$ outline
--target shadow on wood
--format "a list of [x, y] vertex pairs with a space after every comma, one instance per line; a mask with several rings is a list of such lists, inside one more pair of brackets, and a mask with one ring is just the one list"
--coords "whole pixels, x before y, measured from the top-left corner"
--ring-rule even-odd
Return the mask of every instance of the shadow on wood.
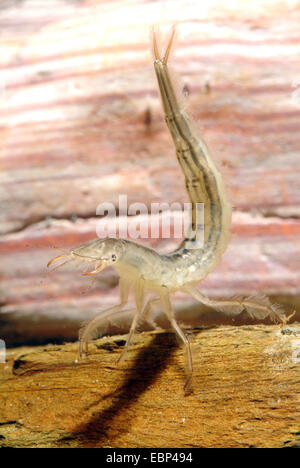
[[172, 334], [158, 334], [153, 339], [146, 347], [141, 349], [136, 358], [131, 364], [132, 366], [125, 381], [120, 387], [90, 404], [87, 409], [96, 408], [106, 400], [111, 398], [111, 402], [107, 408], [94, 414], [90, 421], [75, 428], [74, 434], [81, 442], [84, 447], [98, 447], [107, 442], [107, 431], [108, 429], [118, 435], [124, 435], [131, 430], [131, 419], [135, 417], [134, 411], [131, 413], [130, 417], [126, 417], [126, 425], [122, 425], [123, 414], [132, 406], [136, 404], [136, 402], [140, 397], [150, 386], [154, 384], [158, 377], [163, 371], [171, 360], [171, 356], [176, 348], [176, 337]]
[[194, 362], [194, 394], [184, 398], [184, 357], [182, 347], [176, 345], [176, 338], [170, 334], [144, 333], [138, 334], [122, 365], [116, 365], [116, 360], [125, 341], [125, 336], [106, 337], [91, 343], [90, 353], [84, 361], [75, 364], [78, 353], [78, 343], [11, 349], [7, 351], [8, 362], [0, 365], [0, 447], [200, 447], [300, 447], [300, 419], [300, 324], [293, 323], [283, 328], [277, 325], [225, 326], [194, 332], [191, 340]]

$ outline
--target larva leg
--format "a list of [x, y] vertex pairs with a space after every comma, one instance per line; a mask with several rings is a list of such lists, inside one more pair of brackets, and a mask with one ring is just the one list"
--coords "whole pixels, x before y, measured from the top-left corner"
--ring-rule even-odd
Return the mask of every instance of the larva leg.
[[139, 319], [141, 316], [143, 311], [144, 301], [144, 283], [142, 280], [137, 282], [135, 285], [135, 294], [136, 308], [136, 312], [132, 322], [127, 340], [124, 348], [117, 362], [119, 363], [123, 360], [127, 350], [129, 346], [135, 330]]
[[178, 324], [175, 318], [173, 308], [170, 299], [169, 292], [164, 292], [160, 295], [163, 308], [168, 317], [170, 321], [171, 325], [177, 334], [184, 344], [186, 349], [187, 361], [187, 376], [186, 381], [184, 386], [184, 390], [186, 395], [192, 393], [193, 389], [192, 382], [192, 375], [193, 371], [192, 356], [190, 346], [188, 339]]
[[137, 311], [132, 322], [128, 337], [124, 348], [120, 356], [117, 361], [118, 363], [123, 361], [127, 351], [131, 343], [133, 337], [136, 330], [137, 325], [140, 319], [144, 316], [146, 317], [147, 315], [150, 311], [152, 306], [160, 302], [160, 299], [154, 299], [148, 301], [144, 309], [140, 310], [141, 311], [137, 310]]
[[250, 316], [262, 320], [269, 316], [274, 321], [278, 321], [285, 325], [293, 315], [287, 316], [280, 306], [271, 303], [267, 297], [263, 295], [257, 295], [257, 297], [245, 297], [220, 300], [213, 300], [206, 297], [201, 294], [196, 287], [190, 286], [186, 286], [181, 290], [188, 293], [197, 300], [203, 304], [225, 313], [228, 315], [237, 315], [244, 311], [244, 310], [248, 312]]
[[193, 297], [203, 304], [213, 308], [225, 307], [236, 306], [242, 306], [242, 305], [241, 301], [232, 299], [216, 300], [211, 299], [201, 294], [196, 287], [190, 286], [186, 286], [181, 290], [188, 293]]
[[152, 329], [157, 329], [158, 327], [154, 320], [148, 318], [150, 312], [152, 308], [153, 307], [161, 303], [160, 298], [155, 298], [157, 299], [152, 299], [148, 301], [143, 312], [143, 316], [145, 321], [151, 326], [154, 328]]
[[121, 280], [120, 283], [120, 293], [121, 301], [119, 305], [110, 308], [105, 310], [98, 314], [85, 325], [81, 330], [79, 335], [80, 343], [79, 352], [79, 356], [82, 357], [88, 352], [88, 344], [89, 340], [93, 333], [99, 326], [103, 320], [103, 319], [115, 314], [121, 310], [125, 307], [128, 301], [130, 286], [128, 282]]

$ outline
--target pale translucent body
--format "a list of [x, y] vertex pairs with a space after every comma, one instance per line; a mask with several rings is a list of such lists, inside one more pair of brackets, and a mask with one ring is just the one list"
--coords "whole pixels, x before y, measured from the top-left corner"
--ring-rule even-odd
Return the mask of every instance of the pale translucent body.
[[[140, 319], [150, 314], [152, 306], [159, 303], [166, 314], [172, 327], [186, 348], [187, 360], [187, 374], [184, 391], [189, 394], [192, 390], [192, 356], [189, 341], [176, 320], [169, 293], [180, 290], [189, 294], [202, 303], [228, 314], [236, 315], [245, 310], [255, 317], [264, 319], [267, 315], [284, 323], [287, 319], [280, 307], [271, 304], [266, 297], [232, 298], [221, 300], [212, 300], [202, 295], [195, 285], [203, 279], [215, 268], [228, 244], [231, 219], [231, 207], [228, 201], [221, 176], [214, 163], [204, 142], [196, 133], [186, 113], [182, 107], [169, 74], [167, 63], [175, 31], [173, 28], [164, 56], [158, 50], [155, 31], [153, 35], [154, 65], [166, 121], [175, 145], [177, 157], [185, 176], [186, 186], [193, 208], [191, 236], [185, 239], [176, 251], [166, 255], [161, 255], [155, 251], [128, 240], [116, 239], [98, 239], [75, 248], [65, 255], [53, 259], [48, 265], [61, 258], [94, 262], [95, 268], [85, 275], [94, 275], [100, 273], [106, 266], [113, 266], [120, 275], [120, 304], [101, 312], [83, 327], [80, 332], [80, 356], [87, 352], [89, 341], [106, 320], [111, 320], [127, 306], [130, 290], [133, 289], [136, 303], [135, 313], [125, 347], [118, 360], [123, 360]], [[188, 245], [195, 240], [196, 222], [195, 215], [197, 203], [204, 203], [204, 246], [199, 249], [188, 249]], [[158, 299], [145, 300], [147, 292], [155, 292]]]

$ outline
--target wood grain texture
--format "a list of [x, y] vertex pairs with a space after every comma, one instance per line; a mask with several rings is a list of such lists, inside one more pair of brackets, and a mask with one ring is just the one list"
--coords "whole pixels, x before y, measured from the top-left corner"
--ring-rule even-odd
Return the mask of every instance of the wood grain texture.
[[195, 369], [194, 376], [195, 394], [183, 397], [184, 374], [182, 350], [177, 346], [174, 334], [144, 334], [137, 337], [123, 365], [117, 366], [115, 362], [124, 343], [124, 336], [97, 340], [91, 347], [91, 353], [85, 361], [75, 364], [77, 344], [9, 350], [7, 365], [0, 365], [0, 447], [187, 447], [300, 447], [300, 421], [299, 364], [300, 326], [294, 325], [284, 329], [274, 326], [224, 327], [199, 331], [191, 337]]
[[[244, 214], [234, 217], [231, 241], [219, 267], [201, 284], [206, 292], [217, 294], [221, 296], [227, 292], [231, 294], [236, 291], [249, 294], [251, 290], [259, 287], [261, 279], [265, 282], [267, 293], [275, 293], [279, 287], [285, 294], [299, 294], [299, 240], [300, 226], [298, 220], [282, 220], [275, 218], [254, 217]], [[85, 268], [79, 265], [76, 269], [72, 264], [46, 277], [46, 263], [58, 253], [52, 249], [52, 245], [68, 248], [95, 238], [97, 219], [90, 220], [73, 223], [67, 221], [42, 224], [13, 235], [3, 236], [0, 242], [0, 251], [2, 262], [2, 296], [5, 301], [13, 301], [13, 281], [16, 277], [15, 285], [29, 300], [30, 296], [29, 287], [33, 286], [34, 279], [41, 281], [45, 288], [44, 295], [49, 287], [48, 296], [66, 295], [66, 289], [71, 288], [72, 294], [79, 293], [78, 287], [86, 288], [90, 283], [90, 279], [80, 277]], [[177, 245], [176, 240], [147, 239], [140, 242], [163, 252], [171, 250]], [[100, 284], [105, 289], [104, 279], [108, 280], [108, 286], [116, 286], [116, 276], [112, 276], [112, 272], [108, 270], [99, 276]], [[28, 290], [22, 288], [22, 282], [29, 281]], [[52, 284], [55, 284], [55, 290], [51, 293]], [[222, 281], [220, 275], [224, 276]]]
[[[0, 292], [3, 303], [1, 316], [2, 334], [8, 344], [23, 343], [24, 337], [31, 342], [41, 343], [53, 339], [76, 339], [81, 322], [96, 315], [99, 311], [118, 303], [118, 278], [112, 269], [101, 274], [94, 284], [82, 276], [83, 267], [67, 266], [56, 272], [47, 275], [45, 266], [52, 256], [58, 254], [49, 246], [63, 243], [65, 247], [82, 243], [95, 237], [97, 219], [73, 223], [66, 221], [60, 221], [43, 224], [29, 228], [13, 235], [2, 236], [0, 243], [0, 254], [2, 259]], [[297, 313], [293, 320], [299, 320], [300, 274], [300, 223], [296, 220], [282, 220], [275, 218], [252, 217], [246, 214], [235, 214], [232, 239], [220, 265], [201, 285], [201, 291], [211, 297], [226, 297], [236, 294], [248, 295], [263, 290], [277, 301], [287, 304], [287, 311], [291, 306]], [[228, 319], [221, 314], [203, 307], [183, 294], [177, 294], [172, 297], [183, 320], [186, 313], [189, 323], [194, 316], [194, 324], [198, 326], [202, 323], [228, 323]], [[162, 252], [173, 249], [177, 243], [157, 240], [143, 242]], [[122, 330], [127, 331], [130, 322], [127, 321], [127, 328], [122, 325]]]
[[[44, 278], [46, 262], [56, 253], [49, 246], [70, 247], [95, 237], [96, 207], [106, 201], [117, 203], [119, 194], [128, 194], [128, 203], [139, 201], [145, 203], [187, 201], [184, 183], [162, 115], [149, 48], [149, 27], [159, 22], [166, 31], [172, 23], [178, 23], [179, 41], [171, 61], [188, 94], [187, 107], [226, 178], [235, 211], [232, 242], [221, 266], [203, 284], [203, 292], [216, 297], [262, 291], [293, 305], [299, 304], [299, 277], [300, 135], [299, 128], [300, 38], [299, 33], [300, 1], [227, 1], [207, 2], [172, 0], [140, 2], [123, 0], [112, 3], [101, 0], [69, 1], [5, 0], [0, 6], [0, 313], [1, 335], [9, 342], [20, 343], [24, 336], [35, 341], [55, 338], [75, 338], [79, 322], [117, 300], [117, 277], [111, 272], [100, 276], [94, 289], [82, 294], [88, 286], [78, 273], [67, 269], [50, 277]], [[155, 239], [149, 245], [158, 249], [173, 248], [174, 244]], [[179, 307], [186, 299], [176, 300]]]
[[[187, 200], [181, 174], [174, 158], [174, 151], [162, 117], [149, 51], [149, 26], [158, 21], [168, 24], [179, 21], [180, 40], [173, 62], [190, 94], [189, 108], [216, 158], [231, 169], [230, 177], [234, 204], [239, 210], [259, 209], [265, 212], [299, 215], [299, 182], [296, 174], [299, 169], [299, 102], [297, 91], [297, 81], [300, 75], [300, 41], [298, 31], [300, 7], [297, 1], [287, 6], [286, 1], [264, 2], [219, 2], [202, 6], [198, 2], [170, 1], [164, 2], [116, 2], [113, 7], [102, 1], [68, 2], [53, 0], [46, 3], [27, 0], [13, 7], [0, 10], [0, 19], [5, 26], [1, 38], [1, 47], [5, 51], [1, 59], [2, 98], [0, 123], [1, 129], [1, 232], [8, 232], [49, 216], [67, 218], [73, 215], [88, 217], [94, 214], [96, 206], [103, 201], [115, 201], [116, 194], [126, 192], [133, 201]], [[151, 124], [144, 118], [147, 110], [151, 111]]]

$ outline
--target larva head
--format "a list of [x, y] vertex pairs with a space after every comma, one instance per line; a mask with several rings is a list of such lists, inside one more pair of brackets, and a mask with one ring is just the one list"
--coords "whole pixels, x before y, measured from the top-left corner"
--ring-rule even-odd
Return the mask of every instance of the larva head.
[[121, 258], [124, 250], [122, 241], [115, 239], [106, 238], [108, 239], [98, 239], [84, 244], [71, 250], [68, 254], [61, 256], [55, 258], [48, 263], [48, 267], [56, 261], [62, 259], [77, 260], [81, 260], [84, 262], [92, 262], [96, 265], [93, 270], [83, 275], [86, 276], [94, 275], [102, 271], [108, 266], [114, 266]]

